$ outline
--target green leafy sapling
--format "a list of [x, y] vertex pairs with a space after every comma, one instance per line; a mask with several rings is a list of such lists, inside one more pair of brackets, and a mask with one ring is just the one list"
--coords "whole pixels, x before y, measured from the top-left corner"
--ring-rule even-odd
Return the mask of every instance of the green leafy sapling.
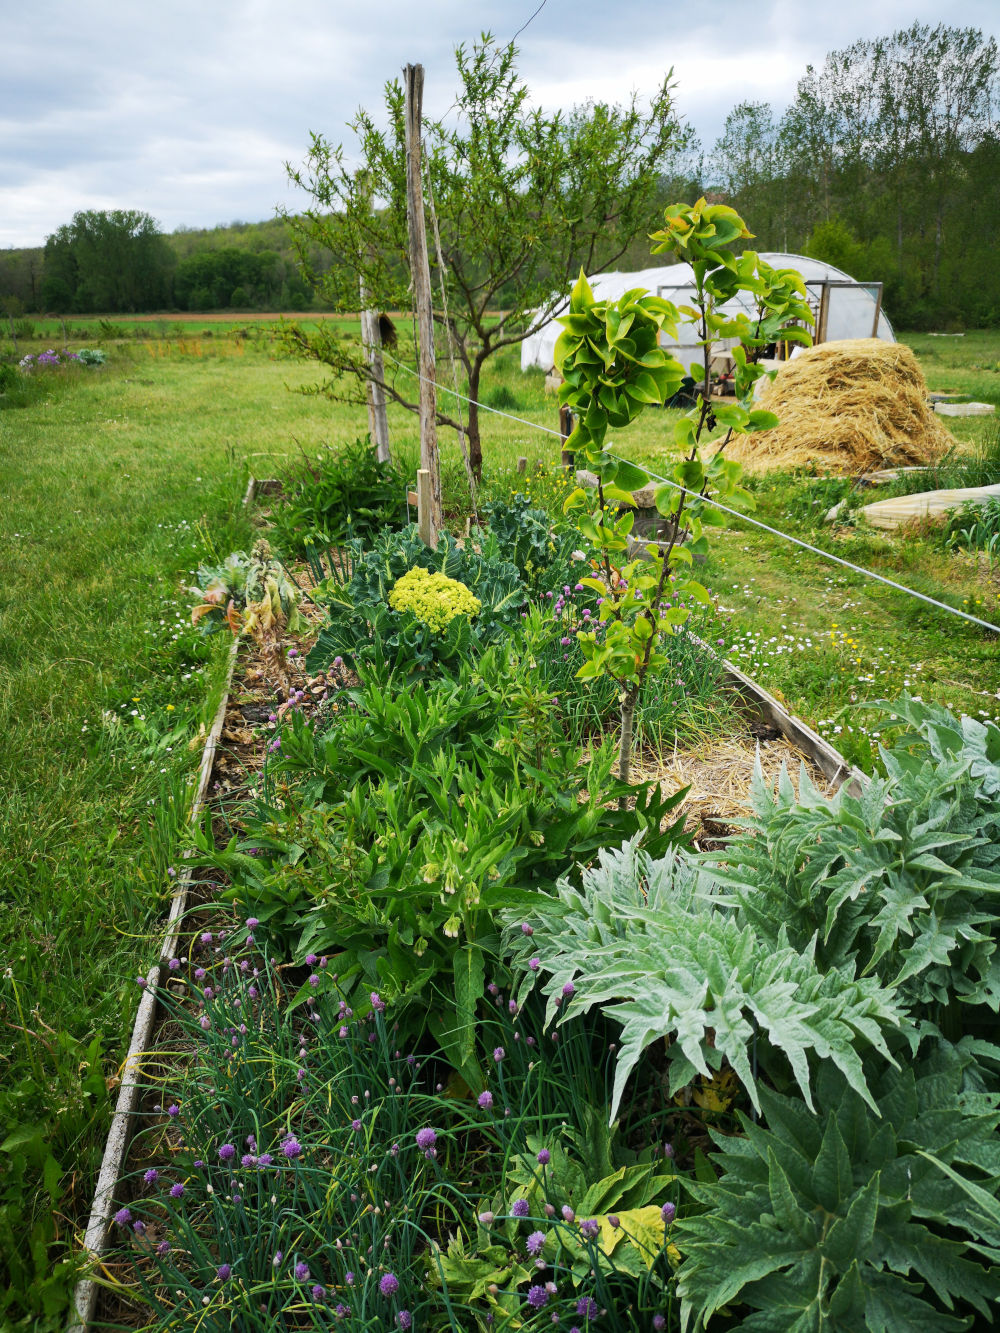
[[[628, 781], [635, 705], [648, 673], [666, 664], [660, 641], [687, 620], [690, 602], [708, 604], [710, 595], [691, 574], [694, 557], [708, 550], [703, 528], [723, 521], [708, 499], [753, 504], [740, 482], [741, 466], [724, 455], [733, 436], [773, 428], [778, 418], [753, 406], [754, 385], [767, 371], [758, 363], [767, 346], [777, 340], [807, 344], [812, 340], [804, 325], [812, 321], [802, 277], [795, 271], [774, 269], [752, 251], [736, 256], [730, 246], [752, 235], [734, 209], [700, 200], [694, 205], [679, 204], [666, 208], [664, 228], [653, 235], [655, 253], [673, 253], [691, 264], [694, 276], [694, 303], [682, 307], [635, 289], [616, 300], [597, 301], [583, 273], [574, 288], [554, 359], [564, 378], [559, 400], [573, 408], [579, 422], [565, 446], [585, 456], [597, 486], [575, 488], [565, 503], [566, 512], [577, 511], [579, 531], [591, 546], [595, 575], [582, 580], [600, 592], [602, 632], [584, 630], [579, 636], [584, 657], [580, 678], [612, 677], [621, 688], [620, 779]], [[697, 405], [676, 423], [674, 434], [681, 456], [668, 480], [654, 488], [656, 509], [671, 521], [668, 540], [630, 557], [632, 491], [650, 481], [646, 472], [610, 453], [607, 431], [625, 429], [651, 404], [661, 405], [676, 393], [688, 371], [700, 384]], [[736, 403], [724, 405], [711, 401], [709, 376], [714, 342], [734, 339]], [[701, 360], [687, 369], [660, 346], [661, 332], [675, 337], [682, 323], [694, 324]], [[754, 314], [723, 308], [743, 293], [750, 298]], [[701, 450], [720, 425], [726, 429], [706, 459]]]

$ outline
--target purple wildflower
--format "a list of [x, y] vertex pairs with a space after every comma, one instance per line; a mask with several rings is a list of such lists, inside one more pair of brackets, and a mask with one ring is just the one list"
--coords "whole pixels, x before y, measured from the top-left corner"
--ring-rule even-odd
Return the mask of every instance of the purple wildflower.
[[487, 1210], [478, 1214], [478, 1222], [485, 1227], [489, 1228], [492, 1224], [494, 1220], [494, 1215], [492, 1211]]
[[575, 1211], [567, 1204], [562, 1207], [561, 1214], [564, 1220], [568, 1223], [572, 1223], [575, 1219]]
[[568, 997], [573, 995], [576, 990], [572, 981], [569, 981], [562, 986], [562, 994]]
[[528, 1236], [526, 1243], [526, 1247], [528, 1254], [534, 1257], [540, 1253], [544, 1245], [545, 1240], [545, 1236], [543, 1232], [537, 1230]]
[[249, 917], [246, 921], [246, 925], [248, 929], [253, 929], [257, 927], [259, 923], [259, 919], [255, 917]]
[[132, 1220], [132, 1215], [128, 1207], [124, 1207], [114, 1214], [114, 1221], [120, 1226], [127, 1226]]
[[511, 1215], [515, 1217], [522, 1218], [528, 1216], [530, 1211], [530, 1206], [527, 1199], [521, 1198], [514, 1200], [511, 1206]]
[[551, 1156], [550, 1151], [544, 1148], [537, 1153], [537, 1162], [543, 1166], [548, 1165], [551, 1160]]
[[661, 1209], [661, 1217], [665, 1225], [669, 1225], [673, 1221], [676, 1214], [676, 1206], [671, 1202], [666, 1202]]
[[412, 1315], [408, 1310], [404, 1309], [398, 1312], [397, 1317], [397, 1324], [400, 1329], [409, 1331], [412, 1327]]
[[217, 1276], [219, 1280], [225, 1282], [230, 1278], [232, 1272], [231, 1267], [228, 1263], [224, 1263], [217, 1268]]
[[236, 1154], [236, 1149], [234, 1145], [229, 1143], [224, 1143], [218, 1150], [218, 1156], [223, 1162], [232, 1160]]
[[534, 957], [529, 960], [528, 966], [531, 971], [536, 972], [540, 966], [540, 960], [538, 957]]
[[175, 1103], [167, 1108], [167, 1115], [172, 1118], [176, 1118], [180, 1112], [179, 1106]]
[[304, 1261], [300, 1261], [295, 1265], [294, 1272], [295, 1279], [301, 1282], [306, 1282], [310, 1276], [310, 1271], [308, 1266]]
[[599, 1233], [600, 1227], [596, 1219], [586, 1219], [580, 1222], [581, 1235], [588, 1240], [596, 1239]]
[[362, 1128], [362, 1121], [359, 1119], [354, 1119], [351, 1123], [352, 1130], [356, 1133], [360, 1132]]
[[576, 1307], [576, 1313], [592, 1321], [597, 1319], [600, 1311], [600, 1308], [592, 1296], [583, 1296], [579, 1298]]
[[527, 1295], [527, 1302], [533, 1309], [542, 1309], [547, 1303], [549, 1298], [549, 1294], [544, 1286], [540, 1285], [535, 1285], [530, 1288]]
[[482, 1109], [487, 1110], [493, 1107], [493, 1098], [492, 1093], [488, 1090], [484, 1090], [479, 1096], [477, 1100], [478, 1106]]
[[383, 1296], [389, 1297], [395, 1294], [399, 1289], [399, 1282], [396, 1276], [392, 1272], [388, 1272], [379, 1280], [379, 1290]]
[[522, 923], [521, 928], [522, 933], [526, 936], [532, 936], [534, 932], [530, 924], [525, 922], [526, 923]]
[[144, 1174], [144, 1180], [146, 1184], [154, 1184], [158, 1178], [158, 1171], [154, 1168], [149, 1168]]
[[137, 1219], [133, 1224], [133, 1231], [137, 1236], [141, 1236], [145, 1234], [146, 1228], [145, 1224], [141, 1219]]
[[172, 1198], [178, 1199], [182, 1197], [184, 1193], [184, 1185], [178, 1182], [171, 1186], [169, 1193]]
[[503, 1047], [499, 1046], [493, 1050], [493, 1058], [495, 1062], [499, 1064], [505, 1057], [506, 1053]]
[[370, 999], [373, 1010], [378, 1013], [385, 1013], [386, 1005], [377, 992], [374, 991], [370, 993]]
[[156, 1250], [157, 1256], [162, 1257], [166, 1256], [170, 1251], [171, 1247], [168, 1241], [164, 1240], [157, 1245]]
[[313, 1299], [317, 1301], [322, 1300], [325, 1295], [325, 1290], [322, 1285], [317, 1284], [312, 1287], [311, 1292]]
[[434, 1148], [437, 1137], [436, 1132], [431, 1128], [423, 1128], [416, 1133], [416, 1143], [418, 1148], [425, 1152]]
[[283, 1155], [290, 1160], [298, 1158], [302, 1153], [302, 1148], [298, 1141], [293, 1138], [286, 1140], [282, 1148]]

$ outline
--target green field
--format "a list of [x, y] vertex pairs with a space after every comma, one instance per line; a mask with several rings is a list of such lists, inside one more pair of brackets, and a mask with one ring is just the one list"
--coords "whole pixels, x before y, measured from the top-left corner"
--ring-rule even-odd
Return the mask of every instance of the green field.
[[[291, 391], [316, 381], [315, 369], [283, 357], [267, 320], [207, 321], [122, 322], [125, 337], [93, 320], [66, 329], [69, 347], [101, 345], [109, 356], [104, 369], [53, 371], [31, 406], [0, 412], [0, 465], [4, 490], [0, 702], [5, 741], [3, 856], [0, 871], [0, 1294], [0, 1324], [36, 1329], [59, 1327], [72, 1271], [58, 1268], [86, 1216], [135, 1000], [134, 979], [168, 895], [182, 792], [218, 687], [225, 644], [190, 629], [185, 588], [198, 564], [246, 543], [249, 533], [239, 504], [248, 471], [268, 476], [295, 458], [365, 434], [365, 409]], [[734, 657], [859, 762], [870, 759], [870, 721], [851, 705], [907, 689], [977, 714], [1000, 715], [998, 639], [738, 523], [719, 533], [705, 576], [730, 619]], [[988, 619], [1000, 616], [1000, 576], [984, 561], [947, 553], [933, 537], [893, 537], [856, 530], [835, 540], [814, 522], [813, 478], [770, 478], [756, 487], [760, 518], [957, 606], [973, 606]], [[483, 390], [486, 402], [506, 388], [508, 409], [530, 425], [487, 414], [484, 422], [485, 492], [524, 486], [539, 500], [554, 500], [559, 482], [543, 475], [525, 483], [512, 472], [517, 457], [548, 467], [558, 460], [559, 441], [532, 428], [557, 426], [556, 404], [537, 372], [524, 377], [510, 354], [494, 368]], [[912, 338], [933, 389], [950, 389], [1000, 403], [1000, 335], [990, 332], [954, 339]], [[648, 411], [620, 448], [651, 467], [668, 462], [670, 413]], [[458, 523], [469, 506], [457, 447], [443, 440], [447, 508]], [[419, 449], [416, 417], [393, 407], [389, 420], [397, 452], [414, 469]], [[955, 435], [966, 448], [996, 428], [980, 420], [955, 423]], [[18, 352], [43, 350], [63, 330], [37, 320], [37, 337]]]

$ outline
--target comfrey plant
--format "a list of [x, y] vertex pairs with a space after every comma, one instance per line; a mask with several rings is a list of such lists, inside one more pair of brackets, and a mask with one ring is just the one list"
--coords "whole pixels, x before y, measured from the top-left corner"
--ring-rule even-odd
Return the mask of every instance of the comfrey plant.
[[[734, 209], [700, 200], [695, 204], [667, 207], [664, 229], [654, 234], [654, 253], [671, 253], [693, 265], [695, 292], [693, 305], [681, 308], [636, 289], [615, 300], [596, 300], [583, 274], [575, 286], [554, 353], [564, 380], [558, 396], [576, 412], [579, 423], [566, 444], [583, 456], [596, 479], [596, 487], [577, 487], [565, 501], [566, 511], [577, 511], [580, 534], [591, 545], [596, 571], [588, 582], [600, 592], [604, 637], [585, 631], [579, 637], [586, 659], [579, 672], [583, 679], [611, 675], [621, 690], [620, 778], [629, 778], [634, 709], [647, 674], [664, 666], [661, 640], [687, 619], [686, 599], [707, 603], [709, 595], [690, 573], [694, 557], [708, 549], [703, 527], [721, 521], [706, 499], [752, 502], [739, 483], [741, 467], [724, 455], [732, 436], [775, 427], [778, 418], [753, 406], [754, 384], [766, 371], [757, 363], [768, 345], [778, 341], [811, 342], [804, 325], [812, 320], [801, 276], [793, 270], [776, 270], [750, 250], [736, 256], [730, 247], [752, 235]], [[678, 391], [687, 372], [700, 384], [698, 404], [675, 424], [674, 437], [682, 458], [671, 470], [672, 481], [655, 487], [656, 509], [671, 522], [666, 544], [650, 543], [635, 556], [628, 555], [633, 521], [632, 492], [650, 480], [640, 468], [616, 458], [608, 446], [607, 431], [627, 428], [649, 404], [663, 404]], [[734, 339], [736, 404], [723, 405], [710, 399], [712, 347], [719, 338]], [[693, 323], [701, 362], [687, 368], [660, 347], [661, 331], [674, 335], [682, 322]], [[722, 307], [740, 294], [750, 298], [754, 314], [723, 312]], [[719, 426], [725, 429], [706, 460], [701, 450]]]

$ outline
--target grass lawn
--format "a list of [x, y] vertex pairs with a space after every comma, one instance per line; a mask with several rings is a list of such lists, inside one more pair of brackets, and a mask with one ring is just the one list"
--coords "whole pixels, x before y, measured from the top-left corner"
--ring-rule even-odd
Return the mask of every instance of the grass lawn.
[[[365, 410], [287, 391], [316, 380], [315, 369], [279, 357], [262, 321], [171, 320], [117, 340], [94, 322], [69, 330], [71, 347], [101, 343], [110, 355], [107, 368], [54, 377], [34, 405], [0, 414], [0, 466], [4, 490], [0, 698], [5, 740], [3, 856], [0, 865], [0, 1322], [33, 1330], [60, 1327], [71, 1273], [58, 1269], [86, 1215], [134, 1007], [136, 961], [147, 957], [167, 895], [182, 786], [197, 760], [199, 730], [210, 714], [226, 645], [191, 631], [184, 588], [199, 561], [223, 556], [249, 539], [239, 503], [248, 467], [259, 476], [366, 432]], [[735, 521], [715, 538], [705, 578], [730, 616], [735, 658], [857, 761], [870, 761], [870, 721], [847, 706], [909, 690], [975, 713], [1000, 714], [997, 639]], [[837, 537], [815, 524], [816, 479], [770, 477], [756, 487], [760, 518], [955, 605], [974, 605], [989, 619], [1000, 613], [1000, 581], [992, 569], [944, 551], [932, 536], [906, 539], [856, 530]], [[558, 461], [559, 440], [504, 418], [484, 414], [485, 493], [522, 487], [539, 499], [555, 500], [558, 483], [530, 472]], [[1000, 335], [984, 332], [961, 339], [908, 338], [925, 365], [931, 386], [1000, 402]], [[558, 411], [538, 372], [522, 376], [515, 354], [493, 363], [484, 399], [537, 425], [556, 428]], [[670, 462], [670, 413], [650, 410], [621, 444], [622, 452], [653, 467]], [[453, 513], [467, 506], [457, 446], [442, 434], [446, 499]], [[389, 420], [398, 453], [414, 468], [419, 449], [416, 418], [394, 407]], [[966, 445], [982, 438], [990, 422], [948, 422]], [[42, 350], [60, 330], [48, 324], [21, 352]], [[510, 475], [519, 455], [530, 460], [527, 480]]]

